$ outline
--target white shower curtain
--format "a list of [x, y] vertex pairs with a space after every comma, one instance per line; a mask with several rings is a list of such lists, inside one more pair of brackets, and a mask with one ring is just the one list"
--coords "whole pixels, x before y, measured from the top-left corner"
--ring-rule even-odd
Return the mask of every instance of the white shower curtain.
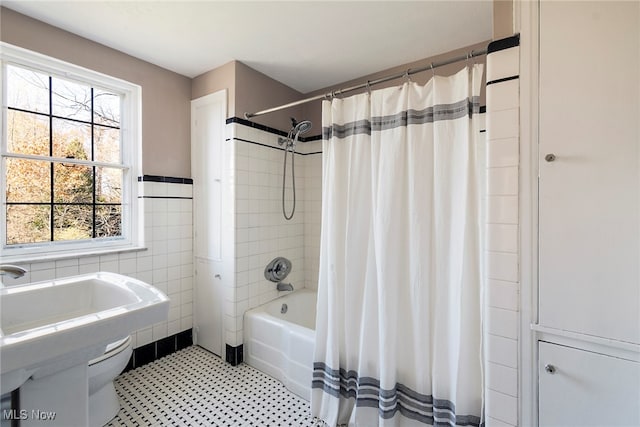
[[323, 190], [321, 247], [311, 412], [331, 426], [344, 423], [355, 426], [479, 425], [482, 417], [483, 395], [481, 324], [480, 170], [477, 160], [478, 115], [482, 65], [473, 65], [450, 77], [435, 76], [424, 86], [409, 82], [400, 87], [389, 88], [323, 103]]

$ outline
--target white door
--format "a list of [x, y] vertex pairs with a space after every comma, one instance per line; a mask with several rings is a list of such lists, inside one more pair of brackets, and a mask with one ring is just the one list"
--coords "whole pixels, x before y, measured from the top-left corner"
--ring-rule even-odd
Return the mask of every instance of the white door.
[[541, 1], [540, 6], [540, 67], [539, 146], [540, 150], [539, 205], [539, 322], [542, 326], [640, 344], [640, 29], [640, 2], [595, 2]]
[[543, 342], [539, 342], [539, 427], [546, 427], [627, 426], [640, 426], [640, 363], [564, 346]]
[[225, 192], [229, 185], [225, 180], [224, 143], [226, 115], [226, 91], [221, 91], [192, 101], [191, 116], [192, 126], [191, 163], [193, 180], [194, 220], [194, 265], [195, 269], [194, 310], [194, 339], [197, 344], [218, 355], [223, 356], [223, 314], [224, 288], [222, 280], [226, 265], [231, 257], [225, 249], [225, 213], [226, 203]]

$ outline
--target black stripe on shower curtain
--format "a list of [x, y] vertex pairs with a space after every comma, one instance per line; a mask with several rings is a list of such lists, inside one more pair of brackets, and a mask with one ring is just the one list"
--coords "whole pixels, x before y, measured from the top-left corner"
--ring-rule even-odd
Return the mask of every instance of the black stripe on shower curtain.
[[420, 110], [409, 109], [389, 116], [372, 117], [371, 121], [367, 120], [362, 120], [346, 123], [343, 125], [333, 124], [332, 127], [323, 127], [322, 135], [324, 139], [329, 139], [334, 136], [338, 138], [343, 138], [358, 134], [365, 134], [370, 135], [372, 131], [381, 131], [414, 124], [424, 124], [447, 120], [453, 120], [464, 117], [469, 117], [480, 112], [480, 102], [479, 97], [475, 96], [469, 99], [450, 104], [443, 104], [437, 105]]
[[481, 418], [471, 415], [460, 415], [455, 413], [455, 405], [449, 400], [435, 398], [430, 395], [421, 394], [402, 384], [396, 384], [393, 389], [381, 389], [379, 380], [369, 377], [360, 377], [356, 371], [334, 370], [321, 362], [314, 362], [312, 388], [321, 389], [326, 393], [336, 397], [352, 398], [356, 400], [356, 406], [379, 408], [379, 418], [388, 419], [394, 417], [398, 411], [404, 416], [422, 423], [435, 426], [480, 426]]

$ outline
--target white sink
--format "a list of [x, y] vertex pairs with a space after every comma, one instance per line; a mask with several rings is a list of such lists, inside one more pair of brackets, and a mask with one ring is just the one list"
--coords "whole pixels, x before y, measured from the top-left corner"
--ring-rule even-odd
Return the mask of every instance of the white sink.
[[118, 274], [101, 272], [36, 283], [0, 288], [0, 384], [3, 394], [18, 387], [28, 379], [38, 379], [87, 362], [103, 353], [106, 345], [127, 336], [136, 330], [167, 319], [170, 300], [157, 289], [141, 281]]

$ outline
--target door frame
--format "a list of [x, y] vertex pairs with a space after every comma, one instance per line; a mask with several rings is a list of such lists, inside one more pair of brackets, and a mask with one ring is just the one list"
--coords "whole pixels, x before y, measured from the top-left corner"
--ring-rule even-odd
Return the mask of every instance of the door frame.
[[516, 29], [520, 34], [520, 166], [519, 213], [520, 235], [520, 307], [521, 323], [520, 328], [519, 407], [519, 425], [538, 426], [538, 335], [533, 329], [538, 323], [538, 177], [539, 141], [538, 137], [539, 109], [539, 0], [535, 1], [514, 1], [514, 18]]

